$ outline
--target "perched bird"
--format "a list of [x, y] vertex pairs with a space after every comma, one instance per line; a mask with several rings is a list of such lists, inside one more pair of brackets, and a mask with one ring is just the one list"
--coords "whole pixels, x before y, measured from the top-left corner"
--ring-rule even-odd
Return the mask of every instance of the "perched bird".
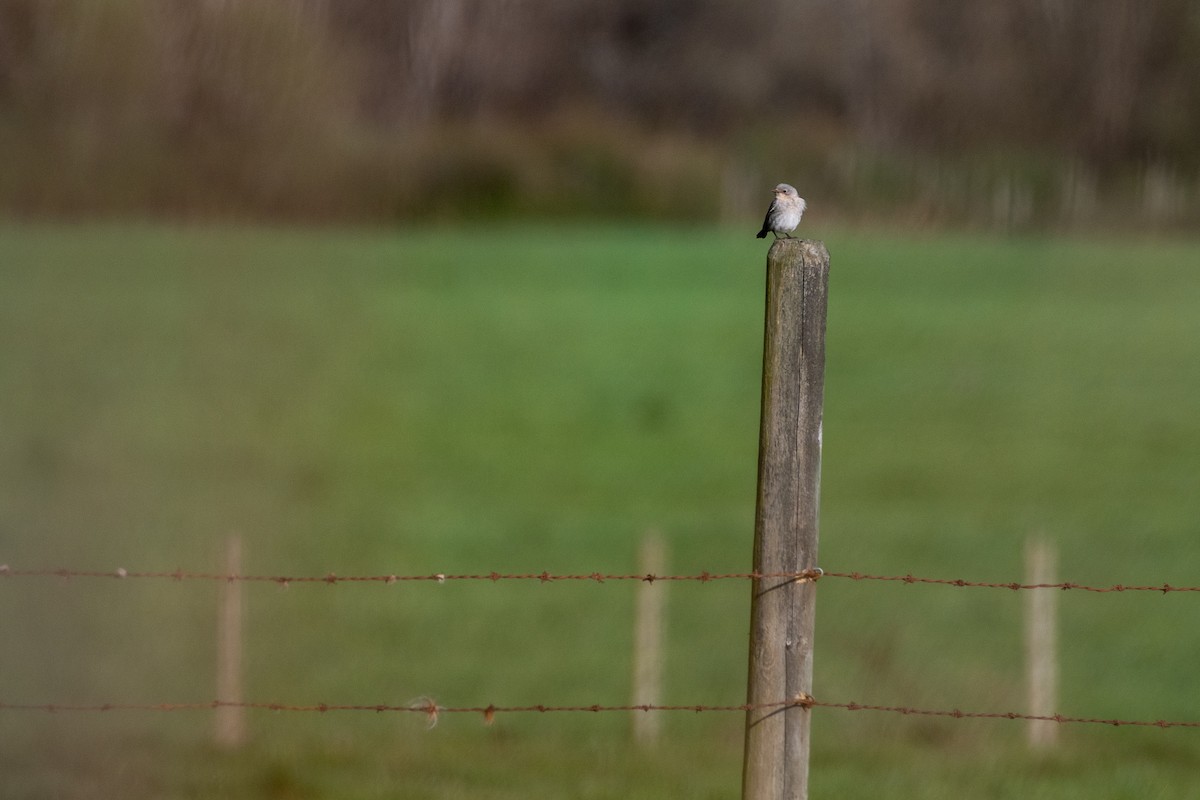
[[789, 235], [799, 224], [806, 207], [806, 201], [799, 196], [797, 190], [789, 184], [781, 183], [774, 188], [774, 198], [767, 211], [761, 231], [756, 234], [756, 238], [765, 238], [768, 232], [772, 232], [777, 240], [781, 232], [788, 238], [793, 238]]

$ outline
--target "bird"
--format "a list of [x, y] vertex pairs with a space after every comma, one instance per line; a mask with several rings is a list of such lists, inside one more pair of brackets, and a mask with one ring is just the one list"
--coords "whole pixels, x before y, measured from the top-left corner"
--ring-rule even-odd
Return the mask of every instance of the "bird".
[[756, 234], [756, 238], [765, 238], [768, 232], [774, 233], [776, 241], [779, 237], [782, 232], [786, 238], [792, 238], [789, 233], [797, 228], [806, 208], [806, 201], [798, 195], [797, 191], [792, 185], [781, 183], [774, 188], [774, 198], [767, 211], [764, 220], [762, 229]]

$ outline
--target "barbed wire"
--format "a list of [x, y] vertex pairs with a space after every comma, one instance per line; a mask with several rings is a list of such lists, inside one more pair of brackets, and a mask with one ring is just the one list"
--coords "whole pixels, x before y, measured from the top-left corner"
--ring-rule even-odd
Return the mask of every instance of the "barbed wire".
[[[1140, 720], [1028, 714], [1016, 712], [969, 712], [958, 709], [940, 710], [846, 702], [825, 702], [802, 694], [789, 701], [754, 705], [620, 705], [554, 706], [549, 705], [446, 707], [426, 698], [404, 705], [361, 705], [333, 704], [291, 705], [282, 703], [221, 701], [149, 704], [131, 703], [80, 704], [48, 703], [41, 704], [0, 702], [0, 711], [69, 712], [146, 711], [161, 712], [208, 710], [230, 708], [284, 712], [405, 712], [425, 714], [429, 725], [436, 725], [440, 714], [481, 714], [488, 725], [501, 713], [722, 712], [777, 711], [793, 707], [838, 709], [852, 712], [866, 711], [958, 719], [995, 719], [1164, 728], [1200, 728], [1198, 721]], [[0, 563], [0, 578], [30, 577], [144, 579], [170, 579], [175, 581], [268, 582], [284, 586], [294, 583], [374, 583], [472, 581], [537, 581], [543, 583], [566, 581], [635, 581], [651, 583], [662, 581], [780, 580], [813, 581], [824, 578], [1014, 590], [1056, 589], [1095, 592], [1197, 592], [1200, 586], [1132, 585], [1092, 586], [1068, 582], [1056, 583], [983, 582], [902, 575], [878, 575], [855, 572], [827, 572], [817, 569], [795, 572], [702, 573], [681, 575], [591, 573], [587, 574], [526, 573], [350, 575], [294, 576], [230, 574], [184, 571], [79, 570], [66, 568], [16, 569]]]
[[0, 564], [0, 577], [54, 577], [61, 578], [170, 579], [175, 581], [268, 582], [285, 586], [294, 583], [375, 583], [473, 581], [535, 581], [543, 583], [574, 581], [588, 581], [602, 583], [609, 581], [635, 581], [652, 583], [661, 581], [696, 582], [761, 579], [812, 580], [824, 574], [819, 569], [800, 572], [773, 572], [711, 573], [706, 571], [697, 574], [677, 575], [645, 573], [623, 574], [593, 572], [585, 574], [533, 573], [505, 573], [453, 574], [447, 573], [417, 574], [357, 575], [341, 576], [331, 572], [323, 575], [266, 575], [230, 574], [177, 570], [169, 572], [157, 571], [131, 571], [121, 568], [109, 571], [62, 568], [18, 569]]
[[814, 707], [834, 708], [850, 711], [868, 711], [960, 719], [1000, 719], [1050, 722], [1064, 724], [1093, 724], [1117, 727], [1128, 726], [1168, 728], [1200, 728], [1200, 721], [1138, 720], [1065, 716], [1060, 714], [1050, 716], [1027, 714], [1016, 712], [968, 712], [957, 709], [947, 710], [932, 710], [897, 706], [867, 705], [854, 702], [840, 703], [827, 703], [814, 700], [810, 703], [800, 703], [800, 705], [810, 705]]
[[1166, 583], [1159, 585], [1132, 585], [1116, 584], [1108, 586], [1088, 585], [1070, 582], [1028, 584], [1017, 582], [984, 582], [914, 576], [910, 574], [902, 575], [876, 575], [853, 572], [825, 572], [823, 577], [843, 578], [858, 581], [874, 581], [942, 585], [957, 587], [1006, 589], [1014, 591], [1025, 590], [1052, 589], [1067, 591], [1074, 590], [1097, 593], [1150, 592], [1166, 593], [1177, 592], [1200, 592], [1200, 586], [1177, 586]]
[[904, 575], [883, 575], [815, 569], [798, 572], [747, 572], [713, 573], [706, 571], [694, 574], [614, 573], [507, 573], [495, 572], [471, 574], [434, 573], [430, 574], [342, 575], [331, 572], [323, 575], [264, 575], [200, 572], [177, 569], [173, 571], [85, 570], [66, 568], [18, 569], [3, 563], [0, 567], [0, 578], [34, 577], [136, 579], [168, 579], [176, 581], [263, 582], [286, 586], [295, 583], [320, 583], [331, 585], [342, 583], [376, 583], [478, 581], [535, 581], [543, 583], [578, 581], [602, 583], [611, 581], [664, 582], [701, 582], [774, 579], [800, 581], [813, 581], [824, 578], [911, 584], [940, 585], [959, 588], [989, 588], [1015, 591], [1049, 589], [1098, 593], [1153, 592], [1166, 594], [1176, 592], [1200, 592], [1200, 586], [1150, 585], [1124, 585], [1097, 586], [1070, 582], [1048, 583], [986, 582]]
[[1200, 721], [1148, 720], [1029, 714], [1017, 712], [975, 712], [958, 709], [940, 710], [884, 705], [861, 704], [856, 702], [826, 702], [802, 694], [792, 700], [762, 704], [710, 705], [585, 705], [559, 706], [551, 705], [446, 707], [426, 697], [405, 705], [332, 704], [322, 703], [299, 705], [269, 702], [233, 702], [216, 700], [207, 702], [143, 704], [135, 703], [73, 704], [52, 703], [38, 704], [0, 702], [0, 711], [21, 711], [51, 713], [96, 713], [129, 711], [152, 712], [182, 712], [234, 708], [280, 712], [322, 713], [341, 712], [416, 713], [425, 715], [431, 725], [436, 723], [442, 714], [480, 714], [486, 724], [492, 724], [497, 714], [553, 713], [666, 712], [718, 713], [760, 711], [778, 711], [790, 708], [824, 708], [855, 712], [864, 711], [956, 719], [998, 719], [1049, 722], [1061, 724], [1087, 724], [1119, 727], [1200, 728]]

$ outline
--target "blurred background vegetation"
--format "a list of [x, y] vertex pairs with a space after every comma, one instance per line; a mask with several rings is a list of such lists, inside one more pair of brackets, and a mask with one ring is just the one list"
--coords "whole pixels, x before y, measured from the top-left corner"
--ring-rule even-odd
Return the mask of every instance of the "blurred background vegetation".
[[[0, 225], [0, 565], [109, 570], [219, 569], [227, 533], [241, 533], [250, 575], [635, 571], [638, 542], [653, 527], [669, 542], [671, 572], [748, 570], [753, 532], [762, 337], [762, 246], [746, 230], [674, 225], [411, 225], [405, 231], [121, 223]], [[1097, 585], [1200, 584], [1200, 369], [1200, 247], [1194, 242], [954, 233], [918, 236], [820, 227], [832, 256], [821, 510], [821, 565], [828, 570], [1006, 581], [1021, 579], [1021, 547], [1032, 532], [1058, 543], [1062, 579]], [[248, 747], [229, 754], [211, 746], [209, 713], [0, 714], [0, 798], [355, 798], [652, 800], [737, 797], [743, 723], [741, 714], [666, 714], [660, 749], [633, 747], [624, 714], [499, 715], [490, 728], [473, 715], [446, 715], [433, 731], [412, 715], [251, 713]], [[403, 704], [428, 696], [447, 706], [622, 704], [630, 699], [633, 591], [629, 583], [456, 583], [246, 586], [246, 698], [261, 702]], [[1026, 753], [1021, 724], [828, 711], [814, 716], [813, 796], [1037, 800], [1172, 800], [1193, 795], [1200, 740], [1190, 731], [1064, 725], [1062, 748], [1046, 757]], [[0, 701], [53, 703], [206, 702], [213, 698], [217, 587], [194, 581], [0, 578]], [[987, 711], [1024, 710], [1021, 592], [827, 581], [820, 583], [814, 689], [820, 699]], [[1062, 714], [1108, 718], [1200, 720], [1194, 593], [1062, 594]], [[737, 705], [744, 700], [749, 587], [737, 581], [669, 586], [664, 701]]]
[[827, 216], [1023, 228], [1076, 225], [1196, 226], [1200, 215], [1200, 5], [1192, 0], [845, 0], [575, 0], [253, 0], [0, 0], [0, 209], [12, 216], [118, 215], [386, 221], [433, 217], [601, 215], [702, 220], [739, 219], [761, 211], [762, 186], [792, 178]]

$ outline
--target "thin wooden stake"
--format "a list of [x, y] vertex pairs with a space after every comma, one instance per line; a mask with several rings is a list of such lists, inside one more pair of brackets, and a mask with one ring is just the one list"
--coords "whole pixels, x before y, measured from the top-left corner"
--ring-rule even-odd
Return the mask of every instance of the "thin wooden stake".
[[[665, 608], [667, 585], [661, 581], [644, 581], [639, 585], [636, 599], [633, 671], [633, 706], [656, 706], [661, 704], [664, 657]], [[640, 550], [638, 573], [644, 575], [666, 575], [666, 545], [661, 535], [651, 530], [643, 539]], [[660, 739], [662, 715], [640, 711], [633, 711], [633, 737], [640, 746], [652, 746]]]
[[[1053, 716], [1058, 710], [1057, 618], [1058, 590], [1040, 589], [1026, 592], [1026, 640], [1029, 713], [1036, 716]], [[1026, 543], [1025, 553], [1027, 584], [1057, 584], [1057, 555], [1053, 546], [1043, 539], [1031, 537]], [[1060, 725], [1051, 721], [1030, 720], [1028, 730], [1029, 747], [1035, 751], [1045, 751], [1057, 745]]]
[[[763, 573], [796, 573], [817, 567], [818, 515], [829, 254], [822, 242], [783, 238], [772, 245], [767, 258], [766, 310], [758, 482], [753, 569]], [[747, 702], [753, 706], [787, 702], [798, 704], [771, 710], [753, 710], [747, 713], [743, 781], [743, 800], [807, 800], [811, 711], [799, 703], [811, 695], [815, 585], [809, 581], [766, 579], [753, 581]]]
[[[218, 617], [216, 694], [218, 701], [226, 703], [243, 703], [242, 673], [242, 634], [243, 606], [241, 581], [229, 580], [222, 585]], [[215, 711], [215, 741], [218, 746], [229, 749], [240, 747], [245, 741], [245, 716], [243, 707], [222, 705]], [[231, 576], [242, 575], [242, 544], [240, 536], [232, 535], [227, 540], [225, 558], [225, 574]]]

